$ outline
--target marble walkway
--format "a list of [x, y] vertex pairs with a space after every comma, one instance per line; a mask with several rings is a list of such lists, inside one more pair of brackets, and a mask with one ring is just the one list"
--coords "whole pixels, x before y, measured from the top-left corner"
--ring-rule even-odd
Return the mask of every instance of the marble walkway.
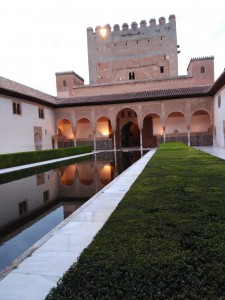
[[15, 261], [13, 266], [9, 269], [6, 275], [0, 282], [0, 300], [43, 300], [49, 292], [52, 287], [56, 286], [57, 282], [75, 261], [76, 262], [83, 249], [87, 247], [104, 224], [113, 211], [142, 171], [156, 150], [151, 150], [114, 180], [94, 196], [53, 230], [29, 249], [19, 258]]
[[225, 148], [221, 148], [209, 146], [196, 146], [195, 148], [203, 151], [207, 153], [218, 157], [222, 159], [225, 159]]

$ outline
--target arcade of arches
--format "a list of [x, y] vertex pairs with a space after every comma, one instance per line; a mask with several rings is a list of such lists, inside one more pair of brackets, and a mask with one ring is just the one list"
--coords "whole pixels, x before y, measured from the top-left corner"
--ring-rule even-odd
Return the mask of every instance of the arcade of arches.
[[68, 109], [61, 110], [56, 112], [57, 122], [57, 134], [58, 148], [63, 142], [63, 145], [92, 145], [94, 149], [118, 149], [130, 147], [150, 148], [157, 147], [160, 143], [168, 141], [180, 141], [188, 145], [194, 146], [201, 145], [212, 145], [212, 121], [212, 102], [208, 99], [195, 98], [190, 100], [190, 99], [155, 101], [131, 104], [115, 105], [106, 105]]

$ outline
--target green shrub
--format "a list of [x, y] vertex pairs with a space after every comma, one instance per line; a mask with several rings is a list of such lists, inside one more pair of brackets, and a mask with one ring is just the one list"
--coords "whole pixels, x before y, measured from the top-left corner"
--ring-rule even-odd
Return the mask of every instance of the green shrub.
[[33, 163], [65, 157], [91, 152], [92, 150], [91, 146], [79, 146], [75, 147], [66, 148], [54, 149], [44, 150], [38, 151], [22, 152], [6, 154], [1, 154], [0, 157], [0, 169], [16, 166], [28, 164]]

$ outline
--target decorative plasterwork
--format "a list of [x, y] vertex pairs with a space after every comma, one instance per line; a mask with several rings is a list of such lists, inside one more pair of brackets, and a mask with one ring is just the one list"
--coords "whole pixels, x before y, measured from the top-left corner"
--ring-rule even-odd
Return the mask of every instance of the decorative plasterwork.
[[150, 103], [142, 105], [142, 119], [144, 119], [148, 114], [152, 114], [152, 113], [156, 114], [160, 117], [162, 117], [161, 110], [161, 106], [160, 102], [155, 102], [157, 103]]
[[212, 101], [210, 99], [206, 100], [206, 99], [203, 100], [199, 99], [194, 100], [196, 101], [192, 100], [190, 107], [190, 112], [192, 116], [196, 111], [203, 110], [207, 111], [211, 117], [212, 105]]
[[100, 107], [96, 107], [94, 108], [95, 116], [95, 121], [96, 123], [98, 119], [102, 117], [107, 117], [111, 122], [112, 113], [112, 109], [108, 106], [98, 106]]
[[91, 123], [92, 121], [92, 109], [91, 107], [87, 107], [85, 108], [77, 108], [75, 111], [75, 116], [76, 122], [83, 118], [88, 119]]
[[72, 125], [73, 123], [73, 118], [72, 113], [68, 110], [57, 110], [55, 113], [55, 118], [57, 126], [59, 122], [60, 121], [64, 119], [66, 119], [70, 121]]
[[186, 111], [187, 101], [183, 100], [171, 100], [169, 101], [165, 101], [164, 103], [164, 107], [165, 117], [167, 118], [169, 114], [173, 113], [174, 112], [179, 112], [183, 114], [186, 118]]

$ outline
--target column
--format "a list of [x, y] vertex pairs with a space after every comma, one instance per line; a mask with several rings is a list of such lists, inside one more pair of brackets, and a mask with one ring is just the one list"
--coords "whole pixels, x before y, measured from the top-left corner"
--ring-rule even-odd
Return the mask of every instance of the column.
[[58, 136], [56, 135], [54, 136], [53, 136], [52, 140], [53, 138], [54, 148], [54, 149], [58, 149]]
[[143, 150], [143, 146], [142, 133], [142, 127], [140, 130], [140, 149]]
[[165, 130], [166, 132], [166, 127], [163, 127], [163, 141], [165, 144], [166, 140], [166, 135]]
[[188, 138], [188, 146], [190, 146], [190, 126], [187, 126]]
[[117, 132], [113, 131], [113, 139], [114, 147], [114, 151], [116, 151], [116, 133]]
[[76, 147], [77, 146], [76, 137], [76, 132], [74, 132], [74, 146]]
[[96, 151], [96, 142], [95, 133], [97, 132], [93, 131], [94, 143], [94, 151]]

